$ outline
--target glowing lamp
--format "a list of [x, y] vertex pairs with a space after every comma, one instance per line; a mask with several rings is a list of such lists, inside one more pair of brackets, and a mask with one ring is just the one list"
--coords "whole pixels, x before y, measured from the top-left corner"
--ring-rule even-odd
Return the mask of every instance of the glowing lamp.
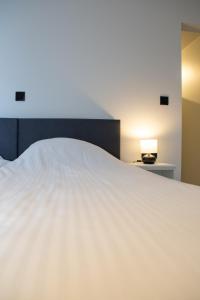
[[157, 158], [158, 146], [158, 141], [155, 139], [142, 139], [144, 140], [140, 140], [141, 155], [143, 163], [148, 164], [154, 164]]

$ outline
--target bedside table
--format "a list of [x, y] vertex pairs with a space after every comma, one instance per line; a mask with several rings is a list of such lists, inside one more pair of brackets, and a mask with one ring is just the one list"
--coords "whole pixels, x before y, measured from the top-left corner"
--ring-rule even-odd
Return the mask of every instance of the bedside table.
[[142, 168], [143, 169], [159, 175], [169, 178], [174, 179], [174, 172], [176, 168], [176, 166], [174, 164], [162, 163], [149, 164], [145, 164], [141, 162], [137, 162], [133, 163], [130, 163], [131, 165]]

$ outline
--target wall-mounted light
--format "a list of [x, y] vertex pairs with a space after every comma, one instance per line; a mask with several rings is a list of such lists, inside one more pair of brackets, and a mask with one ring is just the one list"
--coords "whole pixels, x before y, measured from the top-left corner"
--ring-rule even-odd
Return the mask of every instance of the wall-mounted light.
[[141, 155], [143, 163], [148, 164], [154, 164], [157, 158], [158, 148], [158, 143], [157, 139], [144, 139], [140, 140]]
[[192, 80], [193, 80], [194, 76], [195, 76], [194, 74], [194, 70], [192, 69], [193, 68], [187, 65], [182, 65], [182, 83], [183, 85], [186, 84]]

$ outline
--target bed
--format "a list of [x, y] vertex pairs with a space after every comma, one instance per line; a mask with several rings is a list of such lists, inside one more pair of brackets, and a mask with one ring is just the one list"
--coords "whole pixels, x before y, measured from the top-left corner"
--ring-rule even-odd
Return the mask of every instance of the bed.
[[[87, 137], [85, 139], [67, 135], [73, 129], [56, 132], [61, 127], [54, 122], [53, 136], [49, 136], [49, 127], [41, 126], [40, 120], [17, 120], [9, 119], [4, 127], [0, 127], [0, 136], [4, 137], [0, 150], [0, 154], [11, 161], [0, 168], [0, 299], [5, 300], [163, 300], [200, 300], [200, 188], [182, 183], [162, 177], [124, 163], [119, 160], [119, 121], [107, 125], [99, 121], [99, 127], [91, 126], [88, 134], [83, 120], [81, 129]], [[95, 132], [101, 132], [101, 126], [105, 126], [101, 138], [97, 142]], [[40, 131], [35, 125], [40, 123]], [[38, 137], [38, 132], [43, 132], [42, 136]], [[90, 136], [90, 142], [85, 140]], [[108, 145], [110, 149], [104, 150]]]

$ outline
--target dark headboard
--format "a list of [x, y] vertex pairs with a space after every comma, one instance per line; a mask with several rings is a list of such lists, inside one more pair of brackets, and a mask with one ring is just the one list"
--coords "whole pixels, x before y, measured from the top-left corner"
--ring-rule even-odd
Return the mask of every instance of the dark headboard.
[[0, 119], [0, 155], [7, 159], [12, 160], [16, 158], [27, 149], [30, 145], [39, 140], [58, 137], [68, 137], [83, 140], [94, 144], [102, 148], [118, 158], [120, 158], [120, 120], [94, 119]]
[[0, 117], [0, 155], [6, 159], [10, 160], [14, 160], [17, 156], [17, 119], [1, 119]]

